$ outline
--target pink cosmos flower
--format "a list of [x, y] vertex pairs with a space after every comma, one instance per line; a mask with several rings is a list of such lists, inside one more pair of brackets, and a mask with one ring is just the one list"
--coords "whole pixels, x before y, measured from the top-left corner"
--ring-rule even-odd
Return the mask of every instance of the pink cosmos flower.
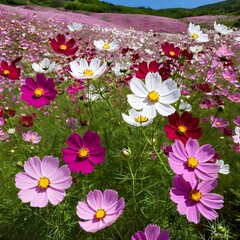
[[131, 239], [132, 240], [170, 240], [170, 236], [168, 231], [161, 231], [159, 226], [157, 225], [149, 224], [145, 229], [145, 231], [139, 231], [132, 236]]
[[221, 209], [223, 206], [224, 200], [222, 196], [214, 193], [209, 192], [214, 189], [217, 185], [217, 180], [205, 181], [201, 181], [200, 183], [197, 181], [191, 183], [184, 180], [183, 176], [175, 176], [173, 183], [173, 188], [171, 188], [170, 195], [171, 200], [178, 205], [176, 210], [182, 215], [186, 215], [188, 220], [189, 221], [198, 224], [200, 221], [200, 213], [209, 220], [215, 220], [218, 216], [217, 212], [213, 209]]
[[218, 128], [222, 128], [227, 126], [228, 124], [228, 122], [226, 122], [221, 118], [216, 118], [215, 116], [211, 115], [210, 118], [212, 125], [212, 127]]
[[232, 94], [228, 96], [228, 99], [232, 102], [240, 103], [240, 93], [235, 93], [237, 92], [233, 93]]
[[69, 148], [64, 148], [62, 149], [63, 159], [68, 165], [70, 170], [73, 172], [81, 172], [85, 174], [91, 173], [94, 169], [94, 164], [99, 164], [103, 162], [105, 157], [105, 148], [101, 146], [101, 141], [97, 133], [89, 131], [86, 131], [83, 137], [82, 137], [77, 133], [72, 134], [66, 141], [69, 146]]
[[236, 119], [233, 120], [234, 124], [235, 124], [240, 127], [240, 115], [238, 115]]
[[175, 174], [182, 175], [185, 180], [193, 182], [199, 178], [203, 180], [210, 180], [218, 177], [219, 167], [215, 164], [207, 162], [212, 159], [215, 153], [215, 152], [211, 145], [207, 144], [200, 147], [198, 141], [190, 138], [186, 143], [186, 147], [180, 140], [175, 140], [175, 142], [172, 146], [172, 152], [169, 153], [169, 158], [168, 158], [171, 169], [173, 170]]
[[40, 142], [41, 140], [41, 136], [39, 136], [37, 132], [33, 132], [30, 130], [25, 133], [22, 133], [23, 139], [24, 141], [34, 143], [32, 144], [36, 144]]
[[49, 105], [51, 101], [55, 99], [57, 94], [57, 92], [55, 89], [55, 84], [52, 78], [46, 79], [45, 75], [43, 74], [37, 74], [36, 77], [36, 82], [34, 79], [30, 78], [26, 78], [25, 83], [21, 88], [22, 93], [21, 98], [23, 100], [29, 105], [34, 107], [39, 108], [44, 105]]
[[107, 189], [103, 192], [96, 190], [92, 191], [87, 194], [87, 202], [79, 201], [77, 208], [77, 212], [78, 217], [87, 221], [79, 221], [79, 225], [87, 232], [96, 232], [109, 226], [115, 222], [119, 217], [122, 213], [125, 205], [123, 197], [118, 200], [118, 194], [116, 191]]
[[235, 129], [235, 134], [236, 135], [232, 136], [232, 138], [234, 142], [235, 143], [240, 144], [240, 127], [237, 126]]
[[32, 158], [29, 158], [27, 162], [25, 162], [24, 167], [25, 172], [18, 173], [15, 179], [15, 183], [17, 188], [21, 189], [18, 194], [18, 196], [24, 203], [29, 202], [31, 207], [37, 207], [41, 208], [46, 206], [49, 200], [53, 205], [59, 204], [64, 198], [66, 196], [65, 189], [68, 189], [71, 185], [72, 180], [67, 164], [59, 168], [59, 161], [57, 157], [45, 156], [42, 161], [36, 156]]

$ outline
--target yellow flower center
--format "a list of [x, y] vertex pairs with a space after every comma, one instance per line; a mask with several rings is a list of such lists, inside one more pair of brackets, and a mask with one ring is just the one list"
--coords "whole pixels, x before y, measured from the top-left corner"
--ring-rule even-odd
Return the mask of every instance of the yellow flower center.
[[182, 135], [186, 133], [185, 132], [187, 131], [187, 129], [184, 125], [180, 125], [178, 128], [178, 132]]
[[39, 88], [38, 88], [36, 89], [35, 89], [34, 93], [35, 97], [40, 97], [44, 95], [44, 93], [43, 89]]
[[65, 44], [61, 44], [63, 45], [60, 45], [59, 49], [60, 47], [60, 50], [64, 51], [68, 48], [67, 47]]
[[42, 189], [47, 189], [50, 185], [50, 181], [47, 177], [43, 177], [39, 179], [38, 183], [38, 187]]
[[87, 69], [83, 71], [83, 74], [86, 76], [90, 76], [90, 77], [94, 75], [94, 72], [92, 70], [88, 69]]
[[9, 70], [4, 70], [3, 73], [4, 75], [8, 75], [10, 73]]
[[95, 214], [95, 217], [98, 219], [103, 219], [106, 215], [106, 211], [103, 209], [98, 209]]
[[172, 57], [173, 55], [174, 57], [175, 53], [174, 51], [170, 51], [169, 53]]
[[33, 142], [35, 138], [34, 137], [30, 137], [29, 141], [30, 139], [30, 142]]
[[231, 76], [226, 76], [226, 79], [229, 80], [231, 79]]
[[107, 43], [106, 43], [101, 47], [104, 49], [109, 49], [110, 47], [111, 46]]
[[149, 95], [148, 93], [147, 97], [150, 102], [157, 102], [159, 99], [159, 94], [153, 90], [154, 91], [149, 92]]
[[89, 150], [88, 149], [83, 147], [83, 148], [80, 149], [78, 153], [79, 157], [82, 158], [86, 158], [89, 154]]
[[202, 196], [202, 193], [198, 190], [195, 189], [191, 191], [190, 194], [190, 199], [194, 201], [199, 202]]
[[199, 35], [195, 33], [193, 33], [192, 36], [194, 39], [199, 38]]
[[134, 121], [141, 123], [148, 121], [148, 117], [145, 117], [141, 115], [140, 115], [134, 119], [136, 120]]
[[194, 168], [198, 166], [198, 160], [197, 159], [193, 157], [189, 157], [187, 161], [187, 165], [192, 168]]
[[221, 123], [217, 121], [216, 124], [218, 126], [222, 125], [221, 124]]

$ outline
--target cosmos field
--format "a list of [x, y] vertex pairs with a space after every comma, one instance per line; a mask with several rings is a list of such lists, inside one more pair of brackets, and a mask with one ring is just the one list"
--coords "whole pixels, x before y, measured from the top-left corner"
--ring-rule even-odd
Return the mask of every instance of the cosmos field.
[[55, 10], [37, 11], [0, 5], [0, 160], [0, 239], [87, 239], [128, 240], [209, 239], [239, 239], [240, 203], [239, 179], [240, 159], [240, 32], [236, 29], [232, 30], [214, 18], [209, 18], [210, 29], [201, 28], [201, 24], [195, 21], [179, 24], [169, 19], [170, 32], [158, 32], [145, 25], [143, 31], [121, 27], [99, 19], [75, 13], [59, 13]]

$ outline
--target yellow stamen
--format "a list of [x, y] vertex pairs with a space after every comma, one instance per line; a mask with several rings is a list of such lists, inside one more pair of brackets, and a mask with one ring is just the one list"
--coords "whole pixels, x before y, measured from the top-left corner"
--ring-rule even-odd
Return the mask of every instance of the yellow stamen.
[[30, 140], [32, 142], [33, 142], [35, 138], [34, 137], [30, 137], [29, 141]]
[[140, 115], [134, 119], [136, 120], [134, 121], [141, 123], [148, 121], [148, 117], [145, 117], [141, 115]]
[[106, 43], [101, 47], [104, 49], [109, 49], [110, 47], [111, 46], [107, 43]]
[[194, 168], [198, 166], [198, 160], [197, 159], [193, 157], [189, 157], [187, 161], [187, 165], [192, 168]]
[[106, 211], [103, 209], [98, 209], [95, 214], [95, 217], [98, 219], [103, 219], [106, 215]]
[[221, 123], [217, 121], [215, 124], [218, 126], [222, 125], [221, 124]]
[[63, 45], [60, 45], [59, 49], [60, 47], [60, 50], [64, 51], [68, 48], [67, 47], [65, 44], [61, 44]]
[[195, 33], [193, 33], [192, 36], [194, 39], [199, 38], [199, 35]]
[[158, 93], [153, 90], [154, 91], [149, 92], [149, 95], [148, 93], [147, 97], [150, 102], [157, 102], [158, 101], [160, 96], [159, 95]]
[[182, 135], [186, 133], [185, 132], [187, 131], [187, 129], [184, 125], [180, 125], [178, 128], [178, 132]]
[[82, 158], [86, 158], [89, 154], [89, 150], [88, 149], [83, 147], [83, 148], [80, 149], [78, 153], [79, 157]]
[[43, 89], [39, 88], [38, 88], [36, 89], [35, 89], [34, 93], [35, 97], [40, 97], [44, 95], [44, 93]]
[[50, 181], [47, 177], [43, 177], [39, 179], [38, 183], [38, 187], [42, 189], [47, 189], [50, 185]]
[[199, 202], [202, 196], [202, 193], [198, 190], [195, 189], [191, 191], [190, 194], [190, 199], [194, 201]]
[[173, 51], [171, 51], [169, 52], [170, 56], [174, 56], [175, 54], [175, 52]]
[[90, 76], [90, 77], [94, 75], [94, 72], [92, 70], [88, 69], [87, 69], [83, 71], [83, 74], [86, 76]]
[[10, 73], [9, 70], [4, 70], [3, 73], [4, 75], [8, 75]]

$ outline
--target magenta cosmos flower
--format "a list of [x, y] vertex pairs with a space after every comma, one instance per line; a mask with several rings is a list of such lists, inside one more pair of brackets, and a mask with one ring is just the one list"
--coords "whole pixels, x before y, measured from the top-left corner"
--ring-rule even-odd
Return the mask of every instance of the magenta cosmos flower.
[[58, 169], [59, 163], [58, 158], [50, 156], [45, 156], [42, 161], [36, 156], [30, 159], [24, 164], [24, 168], [25, 172], [18, 173], [15, 178], [16, 186], [17, 188], [21, 189], [18, 194], [18, 196], [24, 203], [29, 202], [31, 207], [45, 207], [49, 201], [54, 205], [59, 204], [64, 198], [66, 196], [65, 189], [67, 189], [71, 186], [72, 180], [69, 169], [66, 164]]
[[72, 134], [66, 141], [69, 146], [69, 148], [63, 148], [62, 150], [63, 156], [63, 160], [68, 164], [69, 168], [72, 172], [83, 172], [81, 173], [86, 174], [90, 173], [94, 171], [94, 166], [95, 164], [99, 164], [103, 162], [105, 157], [105, 148], [101, 146], [101, 142], [100, 138], [97, 133], [89, 131], [86, 131], [83, 137], [82, 137], [77, 133]]
[[172, 201], [178, 204], [177, 211], [182, 215], [186, 215], [189, 222], [193, 222], [197, 225], [200, 221], [200, 213], [209, 220], [215, 220], [218, 216], [217, 212], [213, 209], [221, 209], [223, 206], [224, 200], [222, 196], [214, 193], [209, 192], [214, 189], [217, 185], [217, 180], [203, 181], [199, 183], [196, 181], [192, 183], [185, 181], [182, 176], [174, 176], [173, 186], [174, 185], [170, 192], [170, 197]]
[[187, 181], [191, 181], [191, 182], [195, 181], [199, 178], [203, 180], [208, 180], [212, 179], [217, 178], [219, 169], [218, 165], [209, 162], [214, 156], [215, 152], [211, 145], [207, 144], [200, 147], [198, 141], [190, 138], [186, 143], [186, 147], [180, 140], [175, 140], [175, 142], [172, 146], [172, 152], [169, 153], [169, 162], [170, 166], [174, 172], [174, 173], [179, 175], [183, 175], [183, 178]]
[[145, 228], [145, 231], [139, 231], [136, 233], [131, 237], [131, 240], [170, 240], [170, 236], [168, 231], [164, 230], [165, 231], [161, 231], [159, 226], [158, 225], [154, 225], [150, 224]]
[[52, 78], [46, 79], [45, 75], [43, 74], [37, 74], [36, 77], [36, 82], [34, 79], [30, 78], [26, 78], [25, 83], [21, 88], [22, 93], [21, 98], [23, 100], [29, 105], [34, 107], [39, 108], [44, 105], [49, 105], [51, 101], [55, 99], [57, 94], [57, 92], [55, 89], [55, 84]]
[[79, 225], [87, 232], [96, 232], [100, 230], [109, 226], [115, 222], [122, 213], [125, 205], [123, 197], [118, 200], [118, 193], [113, 190], [105, 190], [103, 193], [99, 190], [95, 190], [87, 193], [87, 202], [79, 201], [77, 208], [77, 215], [82, 219], [88, 221], [79, 221]]

